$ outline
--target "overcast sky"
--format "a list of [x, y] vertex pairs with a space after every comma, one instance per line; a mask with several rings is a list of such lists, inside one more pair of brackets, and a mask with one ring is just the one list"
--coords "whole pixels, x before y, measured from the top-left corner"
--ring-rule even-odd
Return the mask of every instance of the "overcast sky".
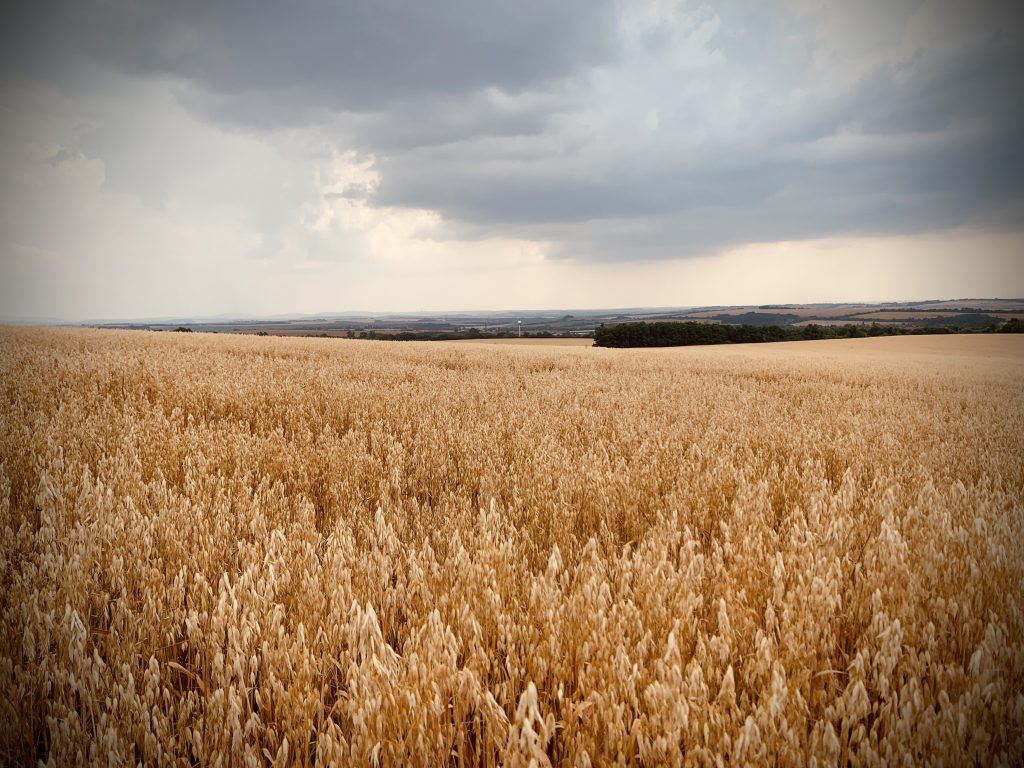
[[1024, 296], [1024, 27], [1020, 3], [973, 0], [712, 0], [708, 2], [571, 0], [371, 0], [126, 2], [122, 0], [3, 3], [0, 24], [0, 316], [78, 319], [229, 313], [597, 307]]

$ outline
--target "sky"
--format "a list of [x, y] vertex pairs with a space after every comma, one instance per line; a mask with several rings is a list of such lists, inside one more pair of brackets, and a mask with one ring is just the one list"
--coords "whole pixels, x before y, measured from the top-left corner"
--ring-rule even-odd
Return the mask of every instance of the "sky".
[[1024, 297], [1024, 5], [986, 0], [430, 0], [199, 0], [5, 3], [0, 11], [0, 318], [106, 319], [235, 314], [625, 307]]

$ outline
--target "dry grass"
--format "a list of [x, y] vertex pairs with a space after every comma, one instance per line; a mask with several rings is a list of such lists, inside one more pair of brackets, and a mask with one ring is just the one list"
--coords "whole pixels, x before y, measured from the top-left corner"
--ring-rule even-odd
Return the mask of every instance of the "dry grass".
[[[1019, 764], [1024, 756], [1024, 501], [1024, 388], [1018, 339], [944, 337], [654, 351], [374, 342], [0, 328], [0, 683], [2, 756], [13, 763], [465, 765], [754, 764], [794, 765]], [[957, 342], [911, 353], [893, 343]], [[994, 347], [970, 357], [957, 345], [985, 341]]]

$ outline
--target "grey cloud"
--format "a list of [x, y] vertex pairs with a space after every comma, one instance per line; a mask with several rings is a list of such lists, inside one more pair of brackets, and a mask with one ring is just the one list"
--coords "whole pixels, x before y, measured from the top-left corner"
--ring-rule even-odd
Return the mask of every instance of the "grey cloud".
[[62, 147], [51, 155], [44, 159], [44, 162], [51, 167], [55, 168], [72, 161], [84, 158], [84, 154], [78, 149], [66, 147]]
[[[211, 123], [256, 135], [303, 126], [334, 148], [373, 157], [381, 183], [327, 191], [326, 198], [348, 197], [379, 206], [433, 209], [442, 215], [447, 235], [467, 239], [511, 236], [554, 242], [553, 256], [611, 259], [658, 258], [699, 254], [745, 242], [844, 235], [911, 234], [981, 221], [1014, 227], [1013, 217], [994, 214], [1024, 197], [1024, 99], [1017, 83], [1024, 61], [1019, 15], [995, 3], [979, 4], [970, 34], [946, 23], [933, 52], [897, 48], [920, 2], [861, 4], [835, 24], [841, 3], [808, 12], [747, 0], [681, 4], [679, 16], [655, 14], [630, 32], [627, 22], [635, 3], [572, 1], [279, 3], [259, 2], [94, 2], [32, 5], [7, 20], [6, 69], [51, 77], [81, 60], [137, 77], [152, 75], [177, 81], [179, 103]], [[136, 139], [137, 118], [88, 134], [85, 149], [105, 159], [110, 183], [141, 187], [158, 200], [176, 183], [177, 169]], [[854, 58], [864, 71], [850, 82], [838, 75]], [[306, 193], [315, 185], [297, 182], [290, 187]]]
[[661, 168], [652, 167], [647, 161], [634, 166], [628, 157], [602, 167], [585, 160], [575, 162], [553, 157], [546, 162], [526, 163], [519, 169], [502, 164], [487, 168], [455, 167], [442, 156], [406, 163], [400, 160], [382, 166], [382, 181], [374, 200], [381, 205], [438, 208], [454, 218], [484, 226], [488, 224], [528, 226], [532, 223], [581, 222], [607, 218], [658, 216], [711, 206], [746, 206], [765, 199], [793, 168], [768, 159], [742, 164], [719, 156], [720, 164], [711, 159], [688, 163], [685, 158], [666, 157]]
[[348, 139], [361, 148], [374, 153], [387, 153], [425, 147], [464, 144], [486, 137], [507, 137], [538, 136], [550, 131], [554, 120], [580, 107], [575, 93], [551, 85], [552, 91], [513, 94], [492, 88], [456, 97], [409, 98], [383, 112], [348, 115], [340, 127]]
[[[221, 2], [138, 0], [76, 0], [72, 2], [20, 4], [18, 9], [7, 8], [4, 60], [9, 66], [63, 66], [70, 53], [102, 62], [128, 74], [177, 75], [244, 109], [247, 97], [274, 93], [293, 109], [366, 111], [422, 94], [459, 94], [496, 86], [513, 92], [568, 75], [607, 58], [611, 53], [612, 3], [599, 0], [505, 0], [483, 3], [472, 0], [440, 0], [428, 3], [406, 0], [283, 3], [272, 0], [225, 0]], [[273, 102], [255, 99], [255, 105], [272, 110]]]
[[194, 88], [179, 88], [179, 101], [193, 112], [213, 122], [243, 130], [276, 130], [298, 125], [313, 126], [348, 147], [371, 153], [386, 153], [426, 146], [439, 146], [491, 136], [508, 137], [542, 134], [550, 129], [553, 120], [580, 107], [577, 94], [559, 83], [548, 83], [544, 90], [512, 92], [493, 86], [466, 93], [418, 93], [409, 95], [385, 106], [378, 105], [362, 111], [356, 108], [330, 109], [306, 89], [296, 88], [280, 92], [256, 91], [233, 94], [222, 94]]
[[329, 200], [363, 200], [368, 198], [372, 193], [372, 188], [366, 184], [350, 184], [340, 191], [333, 191], [324, 193], [323, 198]]
[[[471, 236], [484, 237], [511, 229], [521, 236], [558, 240], [601, 231], [596, 222], [613, 222], [648, 219], [651, 225], [628, 228], [629, 238], [563, 248], [565, 254], [607, 252], [611, 257], [683, 255], [752, 240], [795, 239], [833, 235], [907, 234], [968, 224], [990, 219], [987, 209], [1024, 196], [1024, 101], [1014, 81], [1024, 68], [1022, 41], [1004, 32], [937, 61], [880, 61], [847, 92], [822, 92], [820, 104], [811, 104], [795, 115], [772, 112], [772, 95], [752, 99], [749, 131], [740, 135], [691, 137], [658, 133], [612, 150], [587, 145], [575, 156], [565, 157], [556, 136], [537, 143], [528, 161], [509, 161], [500, 141], [390, 153], [381, 158], [382, 181], [376, 197], [379, 204], [432, 208], [461, 223]], [[770, 72], [764, 86], [777, 89], [784, 112], [786, 88], [807, 88], [807, 82], [773, 79]], [[737, 76], [758, 77], [744, 65], [717, 80], [726, 92]], [[823, 156], [821, 145], [831, 140], [836, 146]], [[673, 104], [658, 103], [666, 113]], [[844, 149], [843, 136], [853, 139]]]

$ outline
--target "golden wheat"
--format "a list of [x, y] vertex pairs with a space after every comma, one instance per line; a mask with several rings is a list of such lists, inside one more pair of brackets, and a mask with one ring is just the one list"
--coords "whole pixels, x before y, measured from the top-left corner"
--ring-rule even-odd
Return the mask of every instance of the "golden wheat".
[[[0, 328], [0, 695], [0, 756], [17, 763], [225, 765], [722, 765], [1019, 764], [1024, 756], [1024, 349], [1017, 338], [933, 339], [948, 355], [913, 354], [915, 338], [657, 351], [347, 341]], [[884, 341], [896, 354], [867, 354]]]

